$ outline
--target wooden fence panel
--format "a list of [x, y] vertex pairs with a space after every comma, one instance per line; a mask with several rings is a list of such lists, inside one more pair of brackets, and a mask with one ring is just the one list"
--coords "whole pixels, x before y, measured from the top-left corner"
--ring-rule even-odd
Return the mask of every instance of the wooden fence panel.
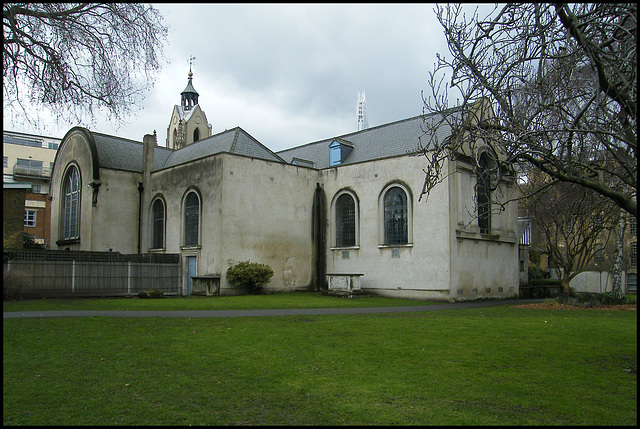
[[147, 289], [158, 289], [169, 295], [179, 295], [181, 291], [181, 281], [179, 255], [164, 255], [160, 258], [155, 255], [148, 256], [142, 255], [94, 255], [77, 252], [62, 254], [50, 252], [37, 254], [32, 252], [21, 258], [19, 257], [5, 264], [6, 271], [14, 271], [22, 285], [19, 295], [25, 297], [80, 297], [103, 296], [130, 296]]
[[136, 294], [141, 291], [148, 289], [156, 289], [161, 290], [167, 294], [180, 294], [180, 265], [159, 264], [130, 263], [129, 267], [131, 272], [129, 289]]

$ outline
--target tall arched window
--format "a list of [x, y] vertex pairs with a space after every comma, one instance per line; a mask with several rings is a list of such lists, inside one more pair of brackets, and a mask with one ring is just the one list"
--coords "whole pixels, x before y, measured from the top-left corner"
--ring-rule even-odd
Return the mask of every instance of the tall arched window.
[[341, 247], [356, 246], [356, 214], [354, 198], [347, 193], [340, 195], [336, 201], [335, 210], [336, 240], [336, 246]]
[[190, 192], [185, 199], [184, 214], [184, 246], [195, 246], [199, 244], [199, 214], [200, 204], [198, 196], [195, 192]]
[[152, 249], [160, 249], [164, 248], [165, 218], [165, 211], [164, 204], [162, 200], [158, 198], [153, 204], [152, 209]]
[[386, 193], [384, 197], [384, 244], [388, 245], [401, 244], [408, 244], [408, 209], [407, 196], [404, 190], [399, 187], [392, 187]]
[[478, 223], [479, 228], [481, 233], [490, 234], [491, 224], [491, 188], [489, 162], [488, 155], [485, 153], [480, 156], [478, 168], [476, 188]]
[[200, 133], [199, 128], [196, 128], [193, 133], [193, 142], [197, 142], [200, 138]]
[[66, 240], [79, 238], [80, 194], [80, 177], [78, 169], [74, 166], [71, 166], [68, 171], [63, 182], [62, 221], [62, 239]]

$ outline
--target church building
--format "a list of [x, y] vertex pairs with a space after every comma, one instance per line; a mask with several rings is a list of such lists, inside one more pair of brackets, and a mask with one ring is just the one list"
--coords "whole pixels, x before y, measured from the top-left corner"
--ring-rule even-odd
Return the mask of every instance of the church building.
[[[514, 297], [518, 292], [517, 204], [493, 207], [490, 193], [478, 196], [480, 175], [474, 163], [463, 156], [447, 163], [442, 181], [431, 191], [428, 201], [417, 201], [424, 181], [424, 157], [417, 154], [424, 121], [436, 121], [438, 115], [418, 116], [325, 139], [275, 153], [239, 127], [214, 134], [199, 103], [190, 72], [186, 89], [182, 93], [181, 104], [174, 106], [166, 136], [166, 147], [158, 146], [155, 132], [139, 142], [75, 127], [68, 131], [59, 147], [51, 175], [51, 248], [129, 253], [180, 253], [182, 264], [182, 296], [193, 293], [193, 276], [220, 276], [219, 295], [240, 294], [226, 280], [226, 269], [244, 260], [269, 265], [275, 273], [263, 291], [326, 290], [334, 274], [356, 274], [359, 290], [392, 297], [449, 301]], [[514, 178], [505, 174], [496, 192], [515, 193]], [[451, 132], [443, 126], [442, 138]]]

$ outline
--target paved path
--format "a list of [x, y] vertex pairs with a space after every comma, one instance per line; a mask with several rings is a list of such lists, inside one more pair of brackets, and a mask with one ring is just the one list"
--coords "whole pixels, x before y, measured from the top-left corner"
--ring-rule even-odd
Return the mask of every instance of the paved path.
[[131, 318], [148, 317], [170, 317], [193, 318], [228, 317], [250, 317], [273, 316], [306, 315], [327, 315], [350, 314], [406, 312], [413, 312], [475, 308], [502, 305], [511, 305], [545, 301], [542, 299], [521, 299], [517, 300], [488, 300], [459, 302], [399, 307], [342, 308], [292, 309], [233, 310], [201, 310], [179, 311], [100, 311], [96, 310], [60, 311], [37, 311], [3, 312], [3, 318], [51, 318], [74, 317], [127, 317]]

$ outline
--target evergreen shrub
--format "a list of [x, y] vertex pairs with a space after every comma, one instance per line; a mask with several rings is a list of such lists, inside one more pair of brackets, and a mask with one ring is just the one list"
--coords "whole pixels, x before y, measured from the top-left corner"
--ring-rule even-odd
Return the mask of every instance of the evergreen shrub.
[[161, 298], [164, 296], [164, 292], [162, 290], [154, 289], [148, 289], [138, 293], [139, 297], [144, 299], [149, 298]]
[[243, 261], [228, 269], [227, 272], [227, 278], [229, 282], [233, 287], [246, 288], [253, 294], [259, 294], [264, 284], [269, 282], [274, 273], [271, 267], [265, 264], [255, 263], [248, 261]]

